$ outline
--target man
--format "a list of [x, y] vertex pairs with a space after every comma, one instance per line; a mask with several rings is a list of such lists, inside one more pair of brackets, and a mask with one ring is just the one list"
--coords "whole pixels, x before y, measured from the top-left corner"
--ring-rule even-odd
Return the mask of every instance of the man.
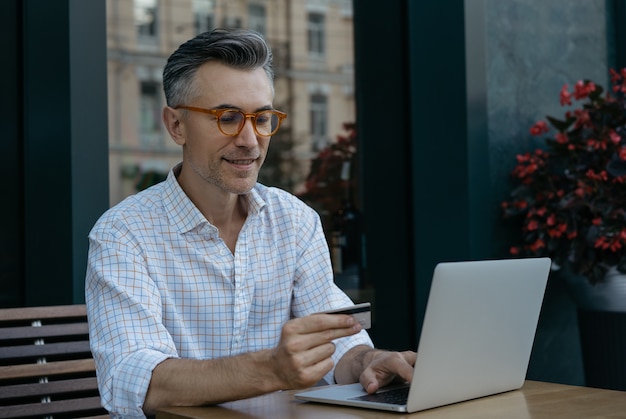
[[271, 138], [287, 115], [273, 109], [273, 77], [270, 49], [258, 33], [244, 30], [216, 30], [200, 35], [180, 46], [170, 57], [162, 74], [167, 105], [163, 111], [163, 122], [173, 140], [183, 148], [183, 159], [163, 182], [129, 198], [105, 213], [91, 231], [86, 287], [91, 347], [95, 358], [103, 403], [113, 416], [142, 417], [165, 405], [204, 405], [250, 397], [281, 389], [304, 388], [320, 381], [344, 383], [360, 381], [369, 393], [394, 379], [410, 380], [416, 353], [376, 351], [367, 334], [351, 316], [313, 313], [353, 304], [334, 284], [327, 245], [317, 213], [287, 192], [257, 184], [257, 176], [267, 152]]

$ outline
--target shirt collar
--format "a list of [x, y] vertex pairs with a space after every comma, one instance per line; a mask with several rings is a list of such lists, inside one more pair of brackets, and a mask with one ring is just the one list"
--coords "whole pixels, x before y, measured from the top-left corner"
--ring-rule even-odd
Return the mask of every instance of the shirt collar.
[[[182, 164], [181, 162], [171, 169], [164, 183], [164, 188], [162, 194], [162, 198], [166, 212], [167, 212], [171, 225], [176, 226], [180, 233], [186, 233], [204, 225], [208, 225], [212, 226], [200, 211], [184, 192], [177, 180], [177, 176], [180, 172]], [[259, 192], [260, 185], [258, 184], [247, 194], [248, 204], [248, 217], [258, 215], [267, 204]]]

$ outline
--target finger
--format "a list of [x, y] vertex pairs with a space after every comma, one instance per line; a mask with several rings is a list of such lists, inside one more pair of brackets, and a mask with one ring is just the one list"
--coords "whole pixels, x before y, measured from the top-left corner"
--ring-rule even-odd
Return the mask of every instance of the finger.
[[409, 383], [412, 379], [414, 370], [413, 366], [415, 362], [416, 354], [408, 352], [401, 353], [403, 359], [394, 358], [392, 367], [397, 375], [405, 381]]
[[278, 365], [280, 365], [278, 372], [288, 387], [284, 388], [300, 388], [310, 386], [317, 383], [328, 372], [332, 369], [334, 362], [331, 356], [335, 350], [335, 345], [332, 343], [328, 343], [303, 352], [290, 354], [277, 348], [274, 355]]
[[393, 352], [384, 352], [377, 356], [364, 370], [359, 379], [360, 383], [369, 394], [373, 393], [383, 386], [387, 385], [397, 377], [399, 377], [404, 381], [410, 382], [413, 375], [413, 367], [411, 361], [414, 365], [415, 355], [410, 351], [401, 353]]
[[291, 382], [291, 388], [305, 388], [310, 387], [316, 384], [333, 368], [334, 364], [333, 360], [330, 358], [325, 358], [313, 364], [302, 370], [300, 372]]
[[294, 319], [294, 325], [299, 333], [311, 333], [328, 330], [329, 329], [339, 329], [352, 327], [357, 323], [351, 315], [341, 314], [315, 314], [297, 319]]
[[368, 394], [372, 394], [376, 392], [381, 386], [380, 382], [373, 371], [367, 369], [364, 370], [359, 379], [359, 381], [362, 386]]
[[295, 363], [303, 367], [309, 367], [318, 363], [326, 359], [330, 359], [336, 349], [335, 345], [331, 342], [316, 346], [308, 350], [299, 353], [294, 355]]
[[[282, 335], [285, 343], [291, 350], [297, 352], [307, 350], [325, 343], [331, 342], [336, 339], [352, 335], [358, 333], [361, 329], [361, 325], [349, 316], [342, 316], [348, 318], [343, 320], [343, 324], [341, 318], [338, 324], [335, 318], [329, 322], [319, 321], [321, 319], [315, 319], [318, 315], [293, 320], [286, 323], [283, 327], [283, 331]], [[331, 315], [323, 315], [327, 317], [335, 317]], [[325, 328], [320, 328], [320, 325], [325, 325]], [[310, 326], [308, 323], [314, 323]]]
[[418, 354], [414, 351], [405, 351], [401, 353], [404, 358], [409, 365], [414, 366], [416, 361], [417, 355]]

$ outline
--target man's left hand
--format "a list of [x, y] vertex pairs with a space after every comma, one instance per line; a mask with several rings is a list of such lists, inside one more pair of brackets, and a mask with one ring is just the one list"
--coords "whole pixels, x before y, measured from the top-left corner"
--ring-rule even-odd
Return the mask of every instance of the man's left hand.
[[396, 352], [374, 350], [371, 359], [359, 377], [359, 381], [365, 390], [370, 394], [374, 393], [380, 388], [390, 383], [395, 380], [399, 380], [403, 382], [410, 382], [413, 375], [413, 368], [416, 358], [416, 353], [412, 351]]
[[346, 353], [338, 363], [335, 372], [335, 378], [336, 382], [342, 384], [353, 383], [358, 381], [369, 394], [374, 393], [381, 387], [385, 386], [393, 381], [410, 382], [413, 375], [413, 368], [416, 358], [416, 352], [411, 351], [397, 352], [380, 350], [361, 345], [353, 348]]

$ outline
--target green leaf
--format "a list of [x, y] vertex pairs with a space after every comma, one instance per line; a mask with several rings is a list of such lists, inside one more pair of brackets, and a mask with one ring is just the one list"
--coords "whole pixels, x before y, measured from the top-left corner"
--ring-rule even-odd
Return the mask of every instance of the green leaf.
[[565, 132], [576, 120], [576, 118], [574, 117], [570, 117], [565, 120], [560, 120], [550, 116], [546, 116], [547, 119], [554, 128], [561, 132]]

